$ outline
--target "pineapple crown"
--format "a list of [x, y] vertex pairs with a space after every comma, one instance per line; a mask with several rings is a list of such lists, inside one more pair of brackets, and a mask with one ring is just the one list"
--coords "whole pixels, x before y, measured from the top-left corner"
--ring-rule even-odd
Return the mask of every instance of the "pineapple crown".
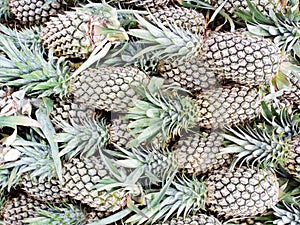
[[12, 187], [18, 184], [23, 174], [28, 173], [30, 174], [30, 177], [36, 177], [40, 180], [48, 179], [54, 176], [56, 172], [50, 146], [40, 143], [36, 142], [36, 140], [28, 141], [21, 139], [16, 139], [11, 146], [19, 156], [15, 161], [11, 161], [5, 162], [0, 166], [1, 190], [7, 188], [8, 190]]
[[19, 48], [12, 39], [7, 36], [2, 35], [0, 38], [1, 43], [0, 48], [7, 56], [7, 57], [0, 55], [0, 64], [3, 65], [0, 75], [0, 86], [7, 85], [13, 87], [19, 87], [25, 90], [28, 95], [36, 95], [40, 97], [50, 96], [54, 94], [62, 98], [63, 97], [68, 95], [68, 88], [69, 68], [67, 67], [67, 63], [63, 58], [59, 58], [56, 62], [50, 50], [47, 62], [44, 58], [41, 49], [37, 47], [30, 49], [26, 44], [19, 42]]
[[125, 118], [133, 121], [129, 123], [128, 127], [135, 138], [130, 142], [129, 142], [127, 147], [134, 147], [145, 141], [150, 141], [157, 135], [161, 133], [163, 145], [171, 138], [182, 133], [182, 129], [186, 131], [195, 126], [198, 116], [198, 108], [194, 100], [188, 96], [183, 96], [179, 94], [179, 91], [188, 92], [174, 84], [168, 85], [163, 85], [164, 79], [155, 77], [152, 77], [148, 85], [137, 88], [136, 92], [140, 94], [143, 100], [135, 99], [133, 101], [134, 106], [128, 110], [128, 112]]
[[267, 15], [263, 14], [250, 0], [247, 0], [248, 5], [250, 10], [249, 12], [237, 9], [236, 13], [240, 18], [246, 22], [246, 25], [249, 32], [256, 35], [266, 37], [273, 37], [274, 42], [283, 52], [287, 54], [291, 52], [295, 55], [300, 56], [300, 28], [299, 30], [300, 24], [299, 4], [298, 0], [288, 1], [289, 5], [288, 3], [282, 10], [275, 11], [270, 9]]
[[184, 218], [185, 217], [193, 213], [194, 214], [201, 210], [205, 210], [206, 195], [207, 189], [204, 181], [198, 180], [195, 176], [191, 179], [184, 176], [174, 178], [175, 172], [165, 184], [162, 189], [158, 192], [152, 192], [148, 193], [145, 197], [148, 201], [147, 202], [147, 207], [143, 208], [140, 214], [136, 214], [128, 218], [125, 222], [137, 224], [142, 224], [147, 221], [153, 223], [159, 220], [165, 221], [172, 216], [179, 217], [182, 213]]
[[33, 225], [48, 224], [60, 224], [77, 225], [84, 224], [85, 220], [86, 222], [86, 217], [83, 211], [77, 206], [72, 204], [67, 204], [65, 203], [59, 206], [49, 205], [48, 205], [47, 209], [43, 209], [36, 206], [34, 211], [37, 215], [36, 217], [32, 218], [27, 218], [23, 220], [24, 223]]
[[115, 164], [125, 168], [135, 169], [138, 168], [143, 168], [144, 172], [141, 178], [142, 179], [141, 183], [146, 186], [149, 186], [153, 184], [157, 184], [165, 181], [168, 176], [169, 178], [170, 173], [177, 170], [177, 164], [175, 160], [174, 155], [170, 152], [166, 150], [162, 151], [152, 146], [152, 149], [142, 147], [133, 148], [129, 151], [115, 144], [114, 146], [119, 150], [117, 151], [113, 151], [109, 150], [105, 151], [116, 159]]
[[10, 13], [9, 0], [1, 0], [0, 3], [0, 18], [2, 18], [7, 21], [10, 17], [11, 15]]
[[187, 30], [182, 29], [174, 25], [169, 24], [169, 28], [166, 27], [151, 14], [149, 15], [153, 23], [148, 22], [145, 18], [135, 13], [136, 20], [140, 28], [134, 29], [129, 29], [128, 34], [134, 37], [138, 38], [137, 43], [146, 45], [145, 47], [134, 56], [131, 60], [137, 59], [141, 57], [146, 54], [152, 59], [159, 60], [176, 58], [181, 59], [188, 59], [194, 56], [199, 55], [202, 45], [203, 39], [201, 35], [196, 35], [191, 32]]
[[[40, 35], [41, 37], [41, 29], [40, 27], [36, 27], [24, 28], [22, 30], [12, 29], [1, 24], [0, 25], [0, 36], [3, 36], [12, 40], [18, 48], [19, 49], [21, 48], [20, 43], [20, 42], [26, 45], [31, 49], [37, 47], [42, 49], [43, 47], [42, 45]], [[1, 47], [2, 43], [0, 43]]]
[[299, 215], [300, 209], [300, 207], [296, 205], [291, 205], [284, 202], [282, 202], [284, 203], [274, 207], [273, 208], [275, 217], [280, 217], [272, 222], [274, 223], [272, 224], [296, 224], [299, 222], [300, 218], [300, 213]]
[[59, 152], [60, 157], [65, 156], [68, 160], [78, 155], [87, 157], [93, 156], [101, 147], [105, 147], [109, 139], [108, 128], [104, 120], [99, 121], [95, 119], [91, 119], [87, 118], [82, 119], [80, 124], [75, 123], [70, 117], [71, 125], [65, 121], [58, 122], [57, 125], [62, 128], [63, 132], [57, 133], [55, 134], [54, 139], [57, 143], [61, 142], [63, 143], [61, 147], [63, 149]]
[[282, 165], [286, 160], [286, 155], [290, 148], [293, 137], [298, 136], [299, 134], [299, 113], [288, 114], [288, 108], [283, 108], [278, 111], [272, 106], [268, 106], [263, 101], [262, 105], [263, 111], [262, 113], [264, 121], [252, 125], [254, 126], [246, 125], [245, 127], [227, 128], [228, 133], [221, 134], [228, 140], [232, 142], [221, 150], [221, 154], [237, 153], [236, 157], [232, 165], [234, 167], [237, 163], [242, 164], [243, 162], [252, 163], [252, 165], [257, 162], [261, 167], [270, 166], [276, 168], [281, 164]]

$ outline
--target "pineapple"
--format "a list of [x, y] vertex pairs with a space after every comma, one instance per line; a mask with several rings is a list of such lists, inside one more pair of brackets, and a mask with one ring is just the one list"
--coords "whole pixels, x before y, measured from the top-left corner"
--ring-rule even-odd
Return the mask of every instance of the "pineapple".
[[273, 208], [274, 212], [274, 215], [279, 218], [273, 221], [273, 224], [283, 225], [292, 224], [298, 224], [300, 219], [299, 217], [299, 213], [300, 209], [295, 205], [291, 205], [284, 202], [282, 205], [279, 205]]
[[168, 60], [163, 60], [158, 62], [157, 69], [158, 73], [163, 77], [169, 82], [175, 82], [179, 83], [181, 87], [189, 90], [192, 92], [199, 92], [204, 90], [213, 89], [220, 85], [218, 78], [218, 73], [211, 68], [199, 57], [193, 58], [185, 61], [175, 60], [174, 61]]
[[204, 40], [203, 49], [203, 57], [205, 58], [205, 62], [208, 63], [209, 67], [213, 68], [218, 71], [219, 74], [218, 79], [226, 81], [231, 81], [243, 85], [255, 85], [270, 84], [271, 79], [277, 74], [279, 68], [280, 58], [281, 57], [277, 48], [270, 40], [265, 39], [251, 35], [246, 35], [240, 32], [226, 32], [222, 33], [218, 32], [213, 32]]
[[300, 56], [299, 43], [299, 37], [297, 34], [299, 31], [299, 9], [297, 1], [281, 1], [285, 2], [285, 6], [280, 10], [272, 9], [263, 15], [261, 13], [261, 9], [254, 2], [250, 3], [251, 7], [249, 12], [241, 11], [239, 10], [237, 14], [240, 18], [246, 22], [246, 26], [248, 31], [252, 34], [268, 38], [272, 38], [274, 43], [276, 44], [285, 55], [291, 54], [296, 58]]
[[177, 162], [175, 158], [173, 153], [165, 149], [163, 150], [156, 148], [155, 146], [151, 148], [142, 147], [134, 148], [127, 150], [119, 146], [115, 145], [118, 151], [105, 150], [110, 155], [115, 159], [114, 163], [119, 166], [125, 168], [133, 169], [142, 168], [143, 174], [139, 181], [144, 187], [148, 187], [153, 184], [157, 185], [164, 182], [171, 174], [177, 171]]
[[[38, 49], [29, 50], [27, 46], [22, 46], [22, 49], [16, 49], [14, 43], [8, 38], [0, 37], [3, 45], [2, 49], [9, 55], [9, 59], [0, 56], [0, 62], [6, 65], [4, 70], [0, 72], [0, 84], [4, 83], [13, 87], [20, 87], [26, 90], [27, 95], [34, 95], [39, 97], [54, 96], [60, 97], [61, 99], [74, 97], [74, 102], [83, 103], [88, 107], [97, 108], [101, 110], [106, 110], [120, 112], [127, 112], [128, 108], [133, 105], [131, 100], [139, 97], [132, 88], [148, 82], [146, 74], [135, 68], [131, 67], [126, 67], [90, 68], [82, 72], [80, 75], [70, 78], [70, 70], [63, 58], [56, 61], [50, 53], [48, 61], [44, 60], [42, 52]], [[30, 75], [26, 76], [24, 75], [33, 73], [35, 76]], [[22, 79], [20, 76], [22, 73]]]
[[[221, 7], [221, 5], [225, 13], [235, 17], [236, 9], [238, 9], [241, 11], [249, 11], [248, 0], [228, 0], [224, 5], [224, 1], [220, 0], [195, 0], [197, 1], [191, 0], [176, 0], [179, 4], [188, 7], [200, 8], [204, 8], [207, 7], [207, 4], [215, 8]], [[257, 7], [261, 13], [266, 14], [271, 10], [280, 10], [282, 6], [278, 3], [281, 1], [275, 0], [249, 0], [252, 4], [257, 6]]]
[[199, 109], [195, 100], [190, 97], [179, 94], [179, 90], [185, 92], [187, 90], [182, 89], [177, 85], [167, 84], [169, 85], [164, 85], [164, 79], [160, 78], [152, 77], [148, 85], [140, 87], [137, 91], [141, 96], [141, 100], [134, 100], [134, 107], [130, 108], [125, 116], [125, 118], [130, 120], [128, 127], [131, 133], [135, 137], [127, 145], [127, 147], [134, 147], [144, 142], [149, 142], [159, 135], [160, 135], [162, 142], [162, 147], [170, 140], [175, 139], [176, 135], [181, 136], [182, 132], [194, 127], [198, 121]]
[[196, 95], [197, 103], [200, 109], [199, 118], [199, 125], [200, 127], [217, 129], [216, 128], [227, 126], [231, 126], [248, 122], [254, 119], [259, 116], [260, 110], [261, 102], [258, 89], [254, 87], [251, 88], [246, 86], [224, 86], [217, 89], [204, 91]]
[[193, 225], [191, 224], [198, 225], [221, 225], [221, 223], [219, 220], [212, 216], [210, 216], [203, 214], [197, 214], [186, 218], [182, 218], [182, 217], [170, 219], [170, 220], [165, 222], [159, 223], [155, 223], [155, 225], [186, 225], [188, 224]]
[[82, 103], [77, 102], [75, 101], [71, 98], [61, 100], [60, 98], [55, 98], [53, 108], [53, 110], [50, 115], [51, 119], [54, 124], [63, 121], [71, 122], [69, 121], [72, 120], [76, 123], [78, 124], [85, 118], [91, 118], [96, 114], [95, 109]]
[[58, 224], [79, 225], [85, 224], [87, 218], [83, 211], [78, 206], [71, 204], [62, 204], [64, 205], [56, 206], [48, 206], [47, 209], [37, 208], [35, 208], [36, 217], [31, 217], [27, 219], [23, 219], [26, 224]]
[[46, 209], [47, 208], [46, 204], [31, 198], [22, 193], [19, 193], [18, 195], [7, 202], [3, 210], [3, 217], [5, 224], [16, 225], [23, 225], [25, 219], [38, 216], [35, 209], [38, 208], [42, 209]]
[[132, 99], [136, 99], [139, 97], [133, 88], [148, 83], [148, 78], [145, 73], [142, 72], [136, 68], [132, 67], [104, 67], [102, 68], [91, 68], [82, 72], [78, 78], [74, 83], [74, 97], [76, 101], [85, 103], [99, 109], [121, 113], [126, 113], [129, 107], [133, 106]]
[[180, 138], [178, 142], [173, 149], [174, 155], [178, 162], [178, 167], [187, 173], [192, 174], [202, 174], [210, 172], [216, 171], [222, 167], [224, 168], [229, 167], [231, 160], [231, 156], [228, 154], [224, 154], [220, 155], [220, 151], [222, 147], [224, 139], [217, 131], [213, 131], [208, 133], [204, 132], [199, 133], [200, 129], [198, 132], [190, 132]]
[[252, 126], [248, 125], [244, 127], [230, 128], [222, 135], [228, 140], [232, 142], [221, 151], [224, 153], [237, 153], [234, 159], [234, 164], [242, 162], [246, 162], [249, 164], [253, 164], [258, 163], [259, 166], [269, 166], [276, 169], [280, 165], [284, 168], [291, 174], [300, 179], [299, 166], [299, 136], [300, 132], [299, 125], [299, 112], [289, 113], [287, 108], [283, 108], [279, 110], [275, 110], [272, 106], [270, 107], [263, 103], [263, 121]]
[[148, 207], [143, 208], [141, 212], [149, 217], [147, 218], [140, 214], [136, 214], [128, 218], [125, 223], [136, 223], [141, 224], [147, 221], [153, 223], [160, 219], [165, 221], [174, 214], [177, 218], [181, 213], [185, 217], [197, 212], [206, 208], [210, 211], [216, 213], [221, 216], [230, 217], [254, 216], [266, 212], [266, 210], [275, 206], [279, 200], [279, 185], [275, 173], [268, 170], [257, 170], [245, 167], [234, 168], [233, 171], [226, 169], [221, 170], [216, 173], [211, 175], [204, 181], [194, 177], [190, 179], [186, 177], [178, 177], [174, 181], [170, 180], [159, 192], [153, 192], [146, 195], [146, 199], [149, 198]]
[[126, 206], [127, 196], [125, 191], [121, 189], [116, 190], [118, 191], [109, 192], [109, 188], [105, 191], [98, 191], [95, 187], [102, 179], [111, 177], [112, 175], [109, 169], [106, 165], [102, 160], [102, 158], [91, 157], [89, 158], [83, 158], [81, 159], [73, 158], [63, 165], [63, 181], [62, 186], [64, 191], [67, 192], [70, 197], [79, 201], [86, 204], [95, 210], [102, 212], [106, 215], [108, 215], [121, 209]]
[[167, 5], [170, 1], [171, 0], [113, 0], [124, 4], [132, 5], [139, 8], [154, 8], [159, 6], [163, 6]]
[[286, 100], [292, 104], [300, 105], [300, 81], [297, 77], [297, 74], [293, 74], [295, 73], [293, 71], [291, 74], [286, 77], [289, 81], [290, 82], [290, 86], [288, 90], [285, 90], [280, 98], [280, 99], [285, 100]]
[[43, 0], [32, 0], [34, 1], [28, 0], [9, 0], [9, 4], [10, 12], [15, 18], [17, 20], [22, 24], [27, 26], [38, 25], [42, 24], [48, 20], [50, 16], [53, 16], [63, 11], [65, 7], [70, 4], [70, 6], [75, 5], [70, 2], [67, 5], [67, 2], [60, 0], [49, 0], [51, 1]]
[[38, 181], [36, 178], [32, 178], [27, 174], [25, 174], [20, 182], [21, 187], [27, 194], [29, 196], [32, 198], [45, 203], [55, 204], [59, 204], [64, 202], [68, 202], [69, 200], [67, 193], [63, 191], [61, 186], [58, 180], [54, 178], [52, 178], [48, 180], [46, 179]]
[[116, 9], [104, 3], [100, 4], [89, 4], [75, 10], [76, 11], [65, 11], [64, 14], [58, 14], [55, 16], [50, 17], [49, 21], [45, 23], [45, 25], [42, 30], [41, 38], [45, 47], [52, 50], [55, 56], [63, 56], [68, 58], [87, 59], [93, 50], [94, 50], [98, 47], [102, 48], [105, 42], [114, 43], [123, 40], [127, 40], [127, 35], [120, 26], [120, 23]]
[[175, 5], [173, 6], [165, 6], [161, 7], [153, 8], [150, 15], [145, 18], [149, 19], [151, 21], [156, 20], [162, 23], [162, 25], [168, 28], [172, 29], [172, 26], [176, 26], [182, 29], [187, 30], [195, 34], [201, 34], [201, 35], [205, 33], [206, 23], [205, 19], [202, 13], [192, 9], [189, 9], [181, 7]]

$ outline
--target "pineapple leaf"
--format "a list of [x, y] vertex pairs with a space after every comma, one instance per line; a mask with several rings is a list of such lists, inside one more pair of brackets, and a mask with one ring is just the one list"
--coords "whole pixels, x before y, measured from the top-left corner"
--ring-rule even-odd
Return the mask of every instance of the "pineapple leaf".
[[46, 110], [49, 109], [49, 106], [46, 106], [47, 103], [50, 104], [48, 103], [50, 102], [45, 102], [45, 105], [42, 106], [36, 111], [36, 116], [38, 120], [42, 125], [42, 130], [49, 143], [51, 147], [52, 156], [53, 158], [56, 171], [59, 181], [62, 182], [62, 167], [61, 160], [59, 155], [59, 151], [57, 143], [54, 140], [55, 130], [53, 126], [49, 117], [49, 112]]

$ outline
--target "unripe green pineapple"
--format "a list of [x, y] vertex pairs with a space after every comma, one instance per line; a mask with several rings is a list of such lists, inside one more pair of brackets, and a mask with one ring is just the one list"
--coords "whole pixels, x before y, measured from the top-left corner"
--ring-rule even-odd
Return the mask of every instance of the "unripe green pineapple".
[[159, 223], [155, 223], [155, 225], [221, 225], [221, 223], [219, 220], [212, 216], [210, 216], [203, 214], [197, 214], [192, 216], [184, 218], [183, 217], [175, 218], [169, 220], [164, 222]]
[[30, 176], [26, 175], [25, 175], [21, 181], [21, 188], [26, 192], [28, 196], [32, 197], [32, 198], [45, 203], [56, 204], [66, 202], [70, 201], [69, 200], [67, 193], [63, 191], [59, 181], [54, 178], [42, 180], [38, 180], [35, 178], [30, 178]]
[[182, 7], [180, 7], [175, 5], [173, 6], [166, 6], [154, 8], [151, 11], [151, 15], [147, 16], [147, 17], [150, 21], [153, 20], [157, 20], [161, 22], [165, 27], [169, 27], [171, 28], [175, 25], [181, 29], [187, 30], [193, 33], [198, 34], [204, 34], [206, 26], [206, 22], [204, 17], [203, 14], [195, 10]]
[[10, 0], [9, 2], [10, 10], [11, 14], [22, 24], [31, 26], [34, 25], [39, 25], [47, 21], [48, 21], [49, 17], [52, 16], [56, 15], [58, 13], [63, 11], [66, 6], [66, 2], [62, 0], [49, 0], [51, 1], [43, 0]]
[[206, 64], [204, 60], [196, 57], [191, 59], [183, 61], [181, 60], [173, 60], [175, 61], [168, 60], [163, 60], [159, 62], [157, 66], [157, 70], [160, 74], [162, 76], [169, 82], [176, 82], [180, 84], [184, 88], [189, 90], [193, 92], [198, 92], [203, 90], [212, 89], [216, 88], [219, 84], [219, 82], [217, 78], [218, 74], [213, 68], [209, 68], [208, 64]]
[[248, 122], [252, 120], [258, 116], [260, 110], [261, 102], [259, 94], [259, 89], [252, 87], [252, 88], [245, 86], [225, 86], [211, 90], [204, 91], [196, 95], [197, 102], [200, 109], [199, 118], [199, 126], [206, 128], [211, 128], [215, 129], [219, 127], [227, 126], [231, 126]]
[[13, 198], [7, 202], [3, 210], [3, 219], [5, 223], [5, 224], [14, 225], [22, 225], [26, 224], [22, 221], [29, 218], [38, 216], [39, 215], [35, 212], [35, 208], [45, 209], [47, 208], [46, 204], [43, 203], [39, 201], [33, 199], [22, 193], [21, 192], [18, 196]]
[[132, 67], [104, 67], [102, 68], [90, 68], [82, 72], [74, 82], [72, 89], [74, 94], [74, 99], [79, 102], [82, 102], [90, 106], [103, 110], [122, 113], [126, 113], [131, 106], [133, 105], [132, 101], [139, 98], [139, 95], [135, 92], [134, 88], [148, 83], [148, 78], [146, 74], [136, 68]]
[[107, 193], [104, 191], [99, 192], [99, 191], [93, 187], [103, 178], [108, 178], [111, 174], [107, 166], [100, 159], [95, 157], [91, 157], [90, 159], [85, 158], [81, 160], [74, 158], [69, 161], [63, 165], [63, 181], [62, 185], [63, 189], [69, 196], [86, 204], [98, 211], [104, 212], [107, 215], [113, 212], [117, 211], [126, 206], [126, 197], [125, 192], [121, 190], [111, 193]]
[[[104, 41], [112, 42], [127, 39], [127, 36], [120, 27], [120, 24], [117, 13], [115, 9], [106, 4], [100, 4], [96, 6], [92, 4], [91, 6], [86, 6], [83, 8], [77, 8], [76, 11], [67, 11], [62, 14], [58, 14], [55, 16], [50, 17], [50, 19], [43, 28], [41, 37], [46, 48], [51, 49], [56, 56], [63, 56], [70, 58], [86, 59], [95, 48]], [[109, 28], [109, 34], [104, 32]]]
[[220, 154], [222, 146], [224, 139], [218, 132], [213, 132], [209, 133], [203, 132], [200, 135], [199, 132], [194, 131], [186, 134], [181, 137], [176, 145], [173, 149], [174, 155], [178, 162], [178, 167], [184, 171], [190, 174], [203, 174], [209, 172], [216, 171], [222, 167], [224, 168], [229, 167], [231, 160], [230, 154]]
[[244, 85], [254, 85], [269, 84], [271, 80], [278, 72], [280, 60], [280, 55], [276, 45], [269, 40], [259, 37], [251, 35], [247, 35], [239, 32], [227, 32], [223, 33], [217, 32], [213, 32], [204, 40], [203, 51], [204, 52], [203, 56], [210, 67], [218, 71], [220, 80], [231, 81]]

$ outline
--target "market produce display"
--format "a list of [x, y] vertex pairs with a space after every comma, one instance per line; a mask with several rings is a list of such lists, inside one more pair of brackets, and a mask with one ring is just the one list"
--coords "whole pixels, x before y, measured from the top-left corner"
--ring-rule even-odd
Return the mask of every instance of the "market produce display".
[[279, 224], [300, 225], [300, 0], [125, 0], [95, 1], [75, 0], [71, 1], [49, 0], [0, 0], [0, 223], [10, 225], [82, 225], [131, 224], [182, 225]]

